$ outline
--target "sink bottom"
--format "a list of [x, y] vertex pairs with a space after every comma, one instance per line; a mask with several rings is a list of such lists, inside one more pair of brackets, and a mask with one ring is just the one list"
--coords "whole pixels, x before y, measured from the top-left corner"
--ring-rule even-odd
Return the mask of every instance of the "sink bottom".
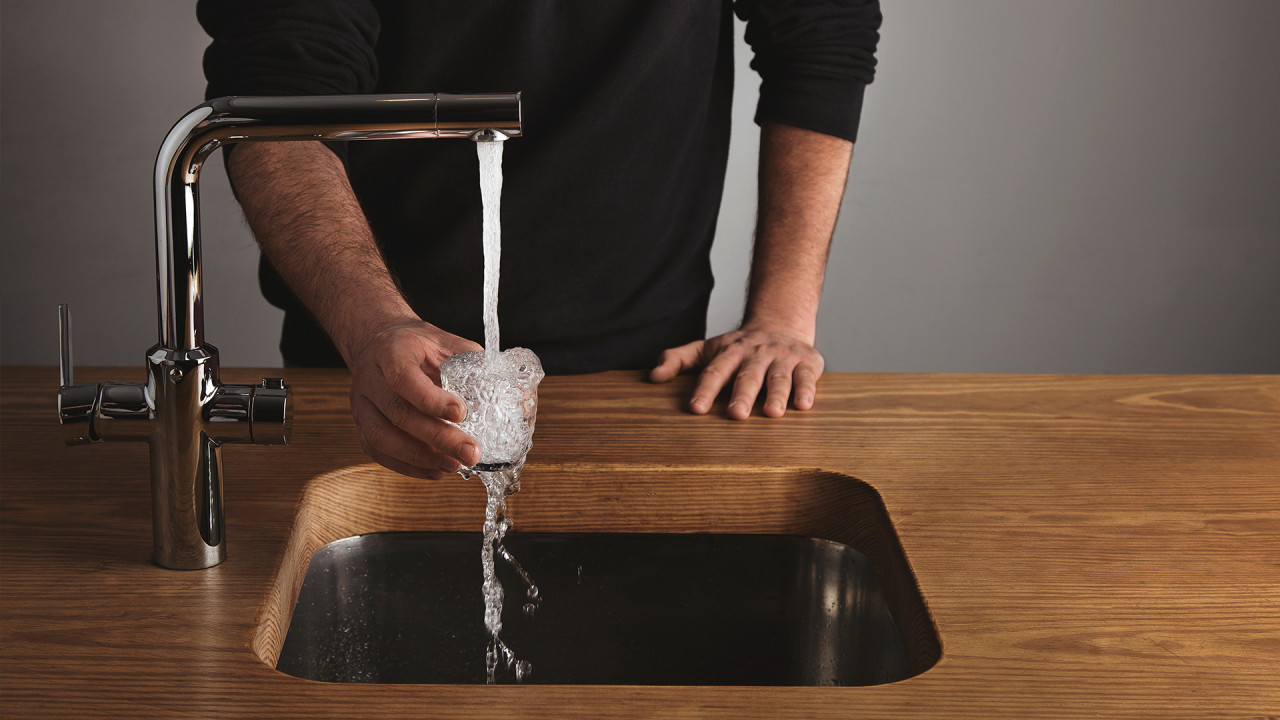
[[[857, 686], [893, 682], [915, 675], [878, 575], [861, 551], [834, 541], [792, 535], [513, 532], [504, 543], [539, 586], [542, 600], [533, 618], [524, 616], [524, 584], [506, 562], [497, 559], [498, 574], [506, 590], [503, 639], [519, 657], [533, 663], [525, 684]], [[321, 547], [311, 558], [276, 666], [289, 675], [331, 682], [484, 684], [487, 635], [483, 625], [479, 532], [380, 532], [341, 539]]]

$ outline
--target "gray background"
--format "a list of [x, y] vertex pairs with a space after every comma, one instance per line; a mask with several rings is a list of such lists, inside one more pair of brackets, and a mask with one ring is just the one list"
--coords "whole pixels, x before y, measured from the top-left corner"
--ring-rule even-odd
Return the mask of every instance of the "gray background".
[[[1271, 0], [932, 0], [886, 0], [878, 79], [869, 89], [863, 124], [825, 286], [818, 339], [831, 371], [1280, 372], [1280, 103], [1280, 4]], [[78, 362], [138, 366], [157, 335], [150, 177], [156, 148], [173, 121], [202, 99], [201, 54], [208, 41], [194, 19], [193, 3], [170, 0], [5, 0], [0, 8], [0, 177], [4, 186], [0, 361], [6, 364], [56, 363], [55, 304], [72, 303]], [[278, 314], [256, 290], [256, 251], [216, 159], [202, 179], [208, 339], [221, 348], [223, 365], [278, 365]], [[711, 332], [731, 329], [741, 314], [753, 219], [757, 131], [750, 121], [757, 82], [741, 45], [732, 156], [714, 259], [718, 283], [708, 320]]]

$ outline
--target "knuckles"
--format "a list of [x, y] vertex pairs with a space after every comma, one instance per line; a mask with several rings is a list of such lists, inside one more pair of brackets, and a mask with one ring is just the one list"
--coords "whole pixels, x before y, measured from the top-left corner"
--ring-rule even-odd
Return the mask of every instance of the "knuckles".
[[408, 363], [399, 362], [388, 364], [388, 365], [382, 368], [382, 374], [384, 383], [389, 387], [393, 389], [401, 387], [407, 383], [409, 374], [415, 370]]
[[408, 426], [414, 418], [415, 411], [404, 398], [395, 397], [384, 410], [387, 419], [394, 425], [398, 427], [404, 428]]

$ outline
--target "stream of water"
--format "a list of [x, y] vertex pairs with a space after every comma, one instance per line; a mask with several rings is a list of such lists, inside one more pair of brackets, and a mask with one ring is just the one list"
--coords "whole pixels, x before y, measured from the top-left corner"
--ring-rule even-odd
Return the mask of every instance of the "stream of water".
[[499, 341], [499, 324], [497, 311], [501, 253], [501, 222], [500, 211], [503, 180], [502, 163], [504, 141], [476, 142], [480, 173], [480, 185], [483, 207], [482, 237], [484, 266], [483, 287], [483, 313], [486, 361], [491, 361], [500, 350]]
[[[541, 367], [533, 353], [519, 349], [500, 354], [497, 306], [501, 255], [500, 199], [501, 195], [503, 141], [477, 142], [483, 210], [484, 300], [483, 305], [485, 337], [483, 368], [478, 369], [477, 375], [486, 378], [479, 383], [496, 390], [494, 401], [469, 411], [486, 413], [481, 442], [482, 450], [508, 446], [514, 441], [521, 443], [518, 457], [506, 457], [512, 453], [509, 449], [489, 467], [476, 466], [475, 471], [483, 483], [487, 497], [481, 554], [483, 578], [482, 591], [485, 603], [484, 624], [491, 637], [486, 652], [486, 679], [489, 684], [497, 681], [500, 668], [509, 671], [518, 683], [532, 671], [531, 662], [520, 660], [501, 638], [504, 589], [496, 574], [495, 557], [500, 557], [511, 565], [524, 582], [526, 592], [525, 613], [532, 616], [540, 600], [538, 588], [502, 542], [512, 523], [507, 516], [506, 497], [519, 491], [519, 478], [529, 438], [515, 438], [524, 427], [531, 435], [532, 419], [528, 414], [536, 411], [536, 385], [541, 376]], [[528, 384], [530, 364], [537, 365], [537, 376], [532, 382], [535, 401], [530, 409]], [[501, 402], [509, 387], [525, 393], [513, 402]]]

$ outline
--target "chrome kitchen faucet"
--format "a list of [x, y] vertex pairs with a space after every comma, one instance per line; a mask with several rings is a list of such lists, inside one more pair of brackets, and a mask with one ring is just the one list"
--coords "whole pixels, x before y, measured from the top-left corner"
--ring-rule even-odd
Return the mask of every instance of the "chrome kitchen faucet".
[[197, 106], [177, 122], [161, 144], [154, 173], [159, 342], [146, 352], [146, 383], [73, 384], [69, 309], [60, 305], [60, 366], [59, 415], [69, 445], [100, 441], [141, 441], [149, 444], [152, 491], [154, 560], [161, 566], [177, 569], [206, 569], [225, 560], [221, 446], [226, 443], [287, 444], [291, 429], [291, 393], [281, 378], [266, 378], [258, 385], [223, 385], [219, 380], [218, 350], [204, 340], [198, 193], [199, 172], [209, 155], [222, 146], [238, 142], [320, 140], [333, 141], [444, 138], [468, 138], [479, 142], [522, 135], [520, 93], [484, 94], [356, 95], [277, 97], [224, 97]]

